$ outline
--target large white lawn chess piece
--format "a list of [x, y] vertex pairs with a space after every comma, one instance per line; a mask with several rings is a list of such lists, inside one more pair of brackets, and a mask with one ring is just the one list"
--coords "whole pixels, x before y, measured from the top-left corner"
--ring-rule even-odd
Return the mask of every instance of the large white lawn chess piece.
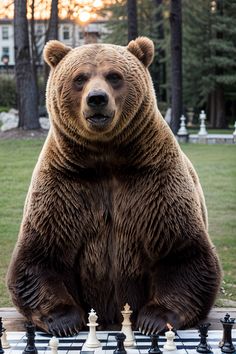
[[97, 348], [101, 346], [101, 344], [96, 335], [96, 327], [99, 325], [96, 322], [98, 318], [94, 309], [91, 309], [91, 310], [88, 317], [89, 323], [87, 323], [87, 325], [89, 328], [89, 332], [88, 337], [85, 343], [85, 346], [89, 348]]
[[183, 114], [180, 118], [181, 124], [180, 123], [180, 128], [177, 133], [177, 135], [188, 135], [188, 132], [186, 128], [185, 121], [186, 119], [184, 115]]
[[164, 350], [169, 351], [173, 351], [177, 349], [176, 345], [174, 341], [175, 337], [175, 333], [170, 329], [169, 331], [165, 332], [166, 342], [163, 347]]
[[234, 135], [236, 138], [236, 120], [234, 126], [235, 129], [233, 133], [233, 137]]
[[49, 344], [49, 345], [51, 349], [51, 354], [57, 354], [58, 352], [59, 341], [58, 338], [57, 338], [54, 336], [50, 339]]
[[200, 129], [198, 133], [199, 136], [207, 136], [208, 134], [206, 130], [205, 119], [206, 121], [206, 115], [204, 111], [205, 110], [202, 110], [199, 116], [200, 122], [201, 122], [200, 127]]
[[129, 347], [134, 346], [134, 335], [132, 329], [132, 325], [130, 319], [130, 317], [133, 311], [131, 310], [129, 305], [126, 303], [123, 311], [121, 311], [124, 321], [123, 319], [122, 325], [121, 332], [125, 334], [126, 336], [126, 338], [124, 342], [125, 347]]
[[189, 135], [187, 130], [186, 128], [185, 121], [186, 119], [184, 115], [183, 114], [180, 118], [180, 122], [181, 121], [180, 127], [177, 133], [177, 139], [180, 143], [184, 143], [188, 141], [188, 139]]
[[193, 124], [194, 112], [193, 108], [189, 108], [187, 114], [188, 120], [187, 127], [193, 127]]
[[234, 126], [235, 129], [233, 133], [233, 142], [236, 143], [236, 120]]
[[2, 333], [2, 339], [1, 337], [2, 347], [3, 349], [7, 349], [11, 347], [7, 339], [7, 335], [6, 330], [5, 328]]

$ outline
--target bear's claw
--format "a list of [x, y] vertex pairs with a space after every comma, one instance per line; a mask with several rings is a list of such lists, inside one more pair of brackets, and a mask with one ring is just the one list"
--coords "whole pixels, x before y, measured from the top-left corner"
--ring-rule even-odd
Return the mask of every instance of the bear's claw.
[[44, 318], [43, 323], [44, 321], [44, 329], [46, 326], [46, 331], [52, 335], [61, 337], [64, 336], [72, 336], [78, 334], [81, 329], [85, 323], [83, 317], [84, 317], [81, 313], [77, 308], [72, 307], [69, 309], [67, 309], [64, 311], [50, 313], [48, 317]]
[[148, 335], [150, 335], [156, 333], [160, 333], [159, 334], [164, 332], [168, 329], [167, 324], [168, 323], [169, 323], [174, 327], [178, 326], [178, 323], [176, 315], [172, 312], [166, 309], [153, 305], [145, 305], [141, 310], [138, 316], [137, 322], [137, 326], [142, 333]]

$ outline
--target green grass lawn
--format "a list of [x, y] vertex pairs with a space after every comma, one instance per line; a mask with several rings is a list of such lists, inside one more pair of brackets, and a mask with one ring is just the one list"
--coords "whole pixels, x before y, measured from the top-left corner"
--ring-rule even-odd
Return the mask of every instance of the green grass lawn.
[[227, 298], [236, 301], [236, 145], [218, 145], [186, 144], [181, 147], [193, 163], [197, 171], [200, 178], [207, 204], [209, 220], [209, 232], [212, 239], [218, 250], [224, 273], [223, 291], [226, 294], [221, 294], [221, 298]]
[[[186, 144], [181, 146], [185, 152], [193, 163], [200, 177], [207, 203], [209, 215], [209, 232], [218, 250], [224, 271], [224, 286], [225, 294], [221, 294], [222, 298], [232, 299], [236, 301], [236, 145], [210, 145]], [[0, 307], [7, 306], [12, 306], [5, 286], [5, 277], [7, 268], [17, 236], [22, 215], [23, 206], [33, 169], [44, 140], [35, 140], [0, 140], [0, 242]]]
[[0, 224], [0, 303], [0, 307], [11, 305], [5, 285], [5, 275], [10, 258], [17, 236], [22, 215], [24, 202], [30, 181], [32, 172], [44, 140], [0, 140]]
[[[231, 126], [227, 129], [215, 129], [206, 127], [206, 129], [209, 135], [210, 134], [233, 134], [233, 133], [235, 129], [233, 126]], [[200, 125], [199, 127], [191, 128], [186, 128], [188, 129], [188, 133], [191, 134], [198, 134], [198, 133], [200, 129]]]

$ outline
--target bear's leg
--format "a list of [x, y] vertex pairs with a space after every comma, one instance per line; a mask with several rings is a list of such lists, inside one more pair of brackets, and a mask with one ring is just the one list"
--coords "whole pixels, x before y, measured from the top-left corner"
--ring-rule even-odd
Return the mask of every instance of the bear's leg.
[[72, 335], [79, 332], [85, 322], [84, 319], [84, 313], [79, 303], [77, 294], [72, 293], [72, 288], [76, 289], [76, 286], [72, 271], [59, 269], [51, 269], [48, 263], [43, 258], [37, 266], [24, 252], [22, 247], [15, 253], [8, 272], [7, 282], [14, 303], [19, 310], [27, 319], [31, 321], [37, 326], [45, 331], [57, 336]]
[[217, 292], [219, 288], [220, 280], [220, 270], [217, 258], [214, 254], [206, 254], [201, 256], [182, 259], [177, 262], [172, 262], [171, 257], [167, 260], [157, 263], [155, 272], [152, 277], [153, 284], [152, 287], [152, 293], [149, 301], [139, 312], [137, 323], [137, 327], [143, 332], [147, 333], [156, 332], [160, 332], [166, 329], [168, 323], [176, 329], [183, 328], [187, 328], [193, 326], [206, 317], [211, 308], [214, 303]]

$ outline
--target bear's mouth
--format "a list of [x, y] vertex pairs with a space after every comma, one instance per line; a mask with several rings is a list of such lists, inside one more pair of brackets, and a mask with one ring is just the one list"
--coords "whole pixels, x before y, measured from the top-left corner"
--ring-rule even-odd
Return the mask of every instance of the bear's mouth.
[[112, 117], [108, 116], [98, 113], [95, 114], [91, 116], [85, 118], [91, 125], [99, 127], [102, 127], [106, 125], [111, 121]]

